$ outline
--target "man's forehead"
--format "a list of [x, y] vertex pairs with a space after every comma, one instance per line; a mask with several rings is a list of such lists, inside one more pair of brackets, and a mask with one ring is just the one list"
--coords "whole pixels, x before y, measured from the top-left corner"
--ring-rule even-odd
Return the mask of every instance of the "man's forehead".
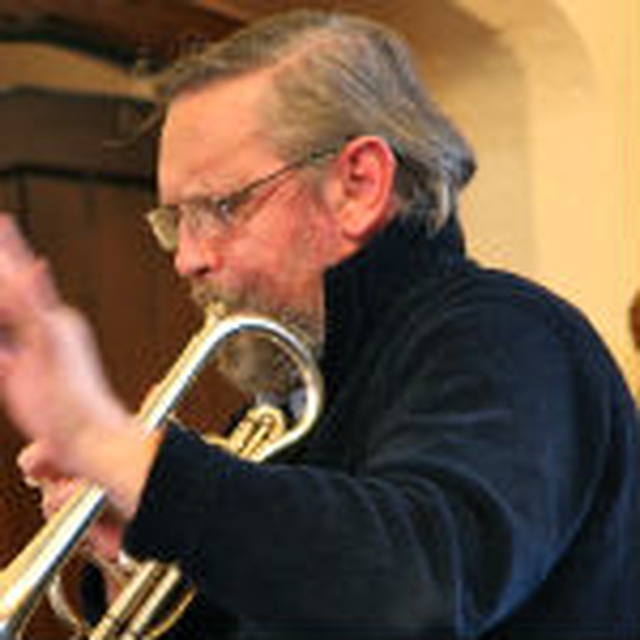
[[229, 119], [239, 126], [246, 122], [253, 122], [260, 113], [260, 109], [267, 99], [272, 86], [273, 74], [266, 71], [247, 73], [235, 78], [219, 80], [185, 92], [176, 97], [169, 106], [168, 119], [176, 121], [181, 125], [195, 120], [207, 122], [213, 127], [219, 122], [223, 124]]
[[228, 84], [191, 91], [177, 98], [169, 107], [163, 129], [163, 143], [168, 144], [184, 140], [191, 143], [204, 139], [208, 141], [212, 138], [223, 138], [228, 134], [255, 129], [259, 102], [250, 91], [233, 92]]
[[182, 189], [187, 178], [191, 181], [196, 180], [200, 174], [215, 171], [224, 183], [224, 174], [228, 171], [233, 175], [232, 168], [235, 157], [244, 157], [248, 152], [252, 153], [264, 144], [264, 133], [261, 128], [260, 110], [264, 102], [264, 93], [268, 86], [268, 80], [260, 74], [253, 74], [225, 81], [184, 93], [174, 100], [169, 107], [161, 136], [159, 164], [159, 179], [162, 190], [168, 189], [173, 192], [177, 185]]

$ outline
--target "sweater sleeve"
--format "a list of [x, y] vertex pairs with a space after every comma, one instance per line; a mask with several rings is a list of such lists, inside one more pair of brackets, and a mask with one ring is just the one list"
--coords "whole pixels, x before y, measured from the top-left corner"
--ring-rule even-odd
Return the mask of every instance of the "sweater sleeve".
[[[583, 424], [579, 398], [593, 391], [565, 340], [545, 322], [517, 310], [476, 309], [423, 329], [408, 320], [381, 357], [360, 363], [360, 376], [350, 382], [361, 406], [347, 415], [358, 424], [337, 424], [362, 435], [362, 458], [354, 470], [335, 470], [312, 465], [259, 465], [242, 461], [175, 427], [169, 430], [149, 478], [138, 513], [127, 531], [126, 546], [135, 554], [178, 563], [206, 597], [258, 628], [282, 635], [323, 631], [370, 637], [472, 637], [498, 625], [543, 583], [577, 531], [600, 480], [607, 436], [597, 418]], [[589, 411], [605, 411], [598, 394], [592, 394]], [[342, 420], [339, 410], [329, 420]]]

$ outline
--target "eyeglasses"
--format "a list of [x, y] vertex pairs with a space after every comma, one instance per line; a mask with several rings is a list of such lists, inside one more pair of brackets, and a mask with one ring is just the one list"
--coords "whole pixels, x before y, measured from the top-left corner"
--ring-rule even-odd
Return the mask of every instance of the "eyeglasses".
[[155, 238], [162, 249], [168, 252], [173, 252], [177, 250], [179, 227], [182, 220], [194, 235], [202, 232], [227, 231], [236, 221], [247, 218], [238, 215], [238, 209], [249, 201], [256, 191], [274, 182], [288, 174], [314, 164], [337, 153], [340, 148], [330, 147], [313, 151], [302, 157], [281, 167], [274, 171], [253, 181], [237, 190], [222, 196], [205, 195], [192, 197], [179, 203], [162, 205], [146, 213], [145, 217]]

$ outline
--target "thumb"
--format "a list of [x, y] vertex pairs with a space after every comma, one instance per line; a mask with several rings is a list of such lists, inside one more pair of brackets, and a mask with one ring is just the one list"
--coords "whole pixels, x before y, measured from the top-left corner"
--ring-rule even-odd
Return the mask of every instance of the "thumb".
[[47, 448], [42, 442], [36, 441], [25, 447], [18, 455], [17, 463], [28, 485], [46, 480], [53, 481], [62, 479], [66, 476], [60, 472], [56, 465], [52, 461]]

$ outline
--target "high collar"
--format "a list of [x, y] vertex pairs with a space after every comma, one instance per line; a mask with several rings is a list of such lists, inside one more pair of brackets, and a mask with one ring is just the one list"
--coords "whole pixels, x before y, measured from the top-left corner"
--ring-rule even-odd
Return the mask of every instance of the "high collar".
[[437, 234], [429, 236], [424, 223], [415, 217], [398, 217], [362, 249], [350, 258], [327, 271], [325, 278], [326, 316], [326, 339], [323, 369], [328, 381], [328, 393], [346, 375], [359, 350], [385, 313], [412, 288], [464, 259], [464, 242], [457, 216], [453, 215]]

